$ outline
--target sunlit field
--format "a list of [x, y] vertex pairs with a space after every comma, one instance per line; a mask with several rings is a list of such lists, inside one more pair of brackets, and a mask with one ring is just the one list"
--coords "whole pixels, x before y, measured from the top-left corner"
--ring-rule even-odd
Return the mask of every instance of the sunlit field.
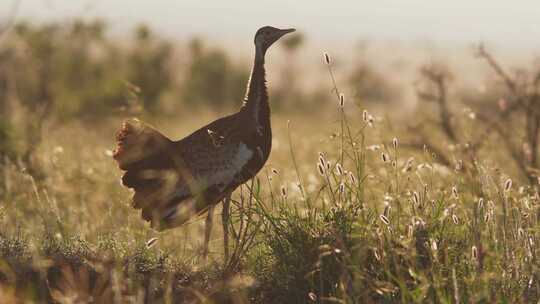
[[132, 191], [120, 185], [121, 172], [113, 158], [115, 134], [125, 118], [137, 117], [178, 140], [206, 123], [235, 111], [242, 103], [252, 59], [240, 60], [229, 50], [196, 38], [183, 44], [167, 40], [143, 25], [133, 30], [131, 38], [119, 42], [108, 35], [104, 22], [74, 22], [59, 24], [16, 23], [0, 46], [0, 303], [535, 303], [540, 301], [540, 67], [533, 56], [519, 67], [499, 59], [495, 51], [478, 44], [467, 51], [467, 62], [433, 60], [422, 62], [417, 58], [385, 70], [380, 62], [333, 56], [332, 44], [312, 61], [294, 64], [304, 50], [302, 33], [277, 43], [269, 53], [269, 86], [273, 136], [271, 157], [257, 177], [238, 188], [233, 195], [228, 260], [224, 259], [220, 204], [211, 236], [209, 258], [202, 255], [205, 214], [178, 228], [157, 233], [131, 205]]

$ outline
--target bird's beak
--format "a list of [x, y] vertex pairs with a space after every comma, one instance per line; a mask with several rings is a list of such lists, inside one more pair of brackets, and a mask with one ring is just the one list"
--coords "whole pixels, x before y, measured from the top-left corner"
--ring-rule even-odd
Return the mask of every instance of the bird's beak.
[[289, 33], [291, 33], [297, 30], [293, 28], [289, 28], [291, 29], [280, 29], [278, 33], [278, 37], [281, 37]]

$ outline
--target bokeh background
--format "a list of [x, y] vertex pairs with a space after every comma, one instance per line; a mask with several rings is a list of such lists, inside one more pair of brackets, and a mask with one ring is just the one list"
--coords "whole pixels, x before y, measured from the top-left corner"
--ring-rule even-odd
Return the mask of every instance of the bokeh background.
[[[0, 303], [113, 301], [124, 302], [284, 303], [361, 302], [486, 302], [532, 303], [540, 299], [540, 274], [537, 261], [540, 239], [540, 4], [535, 0], [509, 1], [397, 1], [284, 1], [0, 0], [0, 257]], [[116, 132], [125, 118], [139, 117], [173, 139], [182, 138], [198, 127], [240, 108], [253, 60], [253, 34], [262, 26], [295, 27], [298, 32], [279, 41], [268, 52], [266, 65], [272, 115], [273, 151], [258, 180], [236, 191], [231, 228], [245, 232], [233, 242], [235, 258], [224, 262], [219, 229], [213, 232], [209, 260], [200, 257], [204, 217], [165, 233], [154, 232], [130, 205], [131, 192], [118, 183], [121, 173], [112, 159]]]
[[[324, 110], [332, 105], [332, 87], [322, 53], [330, 54], [337, 81], [353, 112], [367, 109], [383, 116], [396, 116], [398, 120], [411, 121], [412, 117], [438, 116], [439, 107], [426, 106], [426, 90], [438, 88], [435, 79], [425, 74], [427, 68], [444, 74], [445, 103], [459, 111], [485, 112], [489, 116], [499, 100], [511, 99], [510, 95], [490, 89], [504, 84], [504, 78], [495, 67], [478, 56], [479, 45], [485, 48], [506, 73], [516, 77], [516, 82], [526, 82], [533, 78], [540, 50], [538, 19], [540, 8], [534, 1], [522, 1], [519, 6], [485, 1], [406, 1], [341, 1], [336, 3], [321, 1], [284, 1], [253, 3], [244, 0], [215, 4], [202, 1], [88, 1], [22, 0], [4, 2], [0, 8], [2, 19], [1, 81], [2, 88], [0, 105], [2, 116], [0, 143], [4, 155], [21, 155], [29, 163], [43, 136], [43, 128], [49, 128], [47, 138], [67, 124], [90, 124], [88, 132], [103, 135], [102, 126], [112, 134], [115, 121], [132, 116], [152, 116], [153, 123], [166, 125], [165, 118], [174, 122], [168, 134], [179, 138], [194, 128], [189, 122], [195, 114], [208, 116], [196, 120], [201, 122], [237, 108], [242, 100], [253, 54], [253, 34], [258, 27], [267, 24], [284, 27], [296, 27], [299, 32], [273, 48], [268, 60], [268, 72], [273, 110], [278, 120], [285, 122], [293, 117], [319, 119], [331, 123], [333, 112]], [[114, 124], [101, 123], [111, 118]]]

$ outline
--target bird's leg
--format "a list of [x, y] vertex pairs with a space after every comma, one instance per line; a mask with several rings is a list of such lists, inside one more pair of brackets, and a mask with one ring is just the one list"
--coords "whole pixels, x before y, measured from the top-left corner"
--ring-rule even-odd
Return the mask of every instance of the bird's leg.
[[209, 241], [213, 223], [213, 216], [214, 206], [210, 206], [212, 207], [209, 207], [207, 217], [205, 223], [205, 231], [203, 249], [203, 256], [204, 260], [206, 260], [208, 255]]
[[229, 232], [228, 227], [230, 212], [230, 206], [231, 194], [230, 194], [225, 197], [223, 201], [222, 222], [223, 227], [224, 243], [224, 262], [228, 264], [229, 258], [229, 243], [228, 234]]

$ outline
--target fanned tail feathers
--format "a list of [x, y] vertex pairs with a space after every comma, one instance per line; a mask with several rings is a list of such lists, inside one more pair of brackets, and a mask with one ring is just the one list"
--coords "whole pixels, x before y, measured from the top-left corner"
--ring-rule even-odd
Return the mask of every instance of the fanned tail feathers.
[[144, 219], [151, 222], [153, 228], [160, 230], [165, 229], [169, 226], [168, 221], [175, 218], [173, 212], [180, 202], [190, 197], [190, 190], [184, 186], [175, 164], [170, 158], [168, 151], [171, 147], [172, 141], [151, 127], [136, 119], [125, 120], [116, 137], [118, 144], [112, 157], [118, 162], [119, 168], [126, 171], [122, 178], [122, 184], [135, 190], [132, 202], [134, 208], [142, 209], [142, 215]]
[[117, 133], [116, 137], [117, 141], [117, 146], [115, 151], [113, 157], [118, 163], [122, 170], [128, 170], [130, 165], [133, 165], [147, 157], [153, 155], [170, 142], [170, 140], [160, 133], [151, 127], [136, 119], [130, 119], [123, 122], [121, 129]]
[[243, 142], [221, 142], [217, 146], [214, 138], [221, 138], [208, 132], [215, 127], [202, 128], [191, 135], [182, 142], [173, 142], [155, 129], [136, 119], [131, 119], [124, 122], [117, 135], [117, 146], [113, 155], [119, 166], [125, 172], [122, 178], [122, 183], [135, 191], [132, 202], [134, 208], [141, 209], [143, 218], [150, 222], [154, 229], [162, 230], [182, 225], [191, 218], [205, 211], [232, 191], [228, 188], [237, 183], [236, 178], [242, 174], [242, 169], [252, 159], [254, 152]]

